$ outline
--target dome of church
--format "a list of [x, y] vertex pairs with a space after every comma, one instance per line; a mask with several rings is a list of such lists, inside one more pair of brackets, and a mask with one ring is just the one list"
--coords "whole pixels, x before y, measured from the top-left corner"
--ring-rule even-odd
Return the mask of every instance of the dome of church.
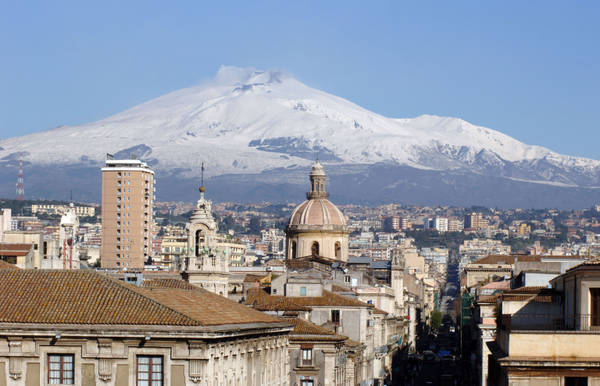
[[344, 261], [348, 260], [348, 229], [344, 215], [336, 205], [329, 201], [326, 186], [326, 174], [320, 162], [316, 161], [309, 174], [310, 182], [310, 190], [307, 194], [307, 199], [293, 211], [286, 229], [286, 253], [287, 259], [293, 259], [311, 256], [317, 256]]
[[311, 183], [311, 188], [307, 195], [307, 200], [298, 206], [291, 215], [289, 225], [290, 227], [305, 226], [337, 226], [346, 227], [346, 221], [342, 212], [332, 203], [328, 199], [328, 194], [326, 190], [326, 174], [323, 167], [317, 159], [313, 166], [309, 175]]
[[346, 226], [346, 221], [341, 211], [332, 203], [327, 199], [309, 199], [297, 207], [292, 214], [289, 225], [294, 226], [303, 225], [314, 226], [333, 225]]

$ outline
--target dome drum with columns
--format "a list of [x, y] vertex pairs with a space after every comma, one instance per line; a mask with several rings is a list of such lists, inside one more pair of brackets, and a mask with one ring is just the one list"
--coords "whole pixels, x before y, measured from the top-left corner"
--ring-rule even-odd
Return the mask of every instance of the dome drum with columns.
[[344, 215], [335, 205], [328, 200], [328, 194], [326, 190], [326, 175], [320, 162], [316, 161], [310, 173], [310, 190], [307, 194], [307, 200], [298, 206], [293, 212], [286, 230], [287, 240], [287, 258], [291, 259], [310, 256], [320, 256], [344, 261], [348, 261], [348, 229]]

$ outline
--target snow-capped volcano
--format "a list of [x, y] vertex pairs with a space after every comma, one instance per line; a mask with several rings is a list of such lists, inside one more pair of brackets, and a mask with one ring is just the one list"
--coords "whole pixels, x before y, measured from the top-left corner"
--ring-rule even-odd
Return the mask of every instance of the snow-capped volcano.
[[600, 161], [560, 155], [542, 147], [527, 145], [497, 131], [471, 124], [461, 119], [426, 115], [415, 118], [395, 119], [381, 116], [344, 99], [309, 87], [283, 71], [261, 71], [245, 68], [221, 67], [214, 80], [201, 85], [172, 92], [97, 122], [78, 126], [66, 126], [30, 135], [0, 141], [0, 159], [5, 163], [21, 159], [36, 166], [67, 165], [84, 165], [97, 167], [109, 152], [121, 158], [133, 155], [149, 161], [157, 172], [187, 178], [198, 176], [201, 162], [206, 163], [208, 175], [239, 174], [255, 174], [280, 168], [307, 166], [317, 157], [329, 165], [370, 165], [381, 163], [432, 171], [458, 171], [539, 183], [588, 187], [600, 185]]

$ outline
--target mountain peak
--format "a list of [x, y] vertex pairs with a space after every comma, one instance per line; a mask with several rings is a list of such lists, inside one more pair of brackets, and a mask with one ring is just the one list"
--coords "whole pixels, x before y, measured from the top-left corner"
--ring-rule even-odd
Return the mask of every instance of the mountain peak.
[[95, 167], [102, 162], [106, 154], [139, 154], [160, 173], [177, 175], [187, 179], [198, 177], [202, 163], [206, 164], [213, 176], [255, 174], [278, 170], [294, 170], [300, 166], [309, 166], [316, 156], [328, 163], [336, 163], [344, 168], [380, 164], [428, 170], [470, 172], [480, 175], [586, 186], [600, 186], [600, 163], [596, 161], [559, 155], [541, 147], [527, 145], [497, 131], [478, 126], [457, 118], [426, 115], [408, 119], [391, 119], [367, 110], [347, 100], [307, 86], [285, 71], [273, 69], [264, 71], [251, 67], [221, 66], [213, 80], [200, 85], [172, 92], [102, 120], [84, 125], [65, 127], [0, 141], [0, 166], [19, 160], [38, 165], [86, 165]]
[[220, 85], [242, 86], [246, 85], [263, 84], [281, 83], [287, 78], [292, 78], [290, 74], [281, 70], [259, 70], [253, 67], [244, 67], [228, 66], [222, 65], [219, 69], [215, 77], [216, 83]]

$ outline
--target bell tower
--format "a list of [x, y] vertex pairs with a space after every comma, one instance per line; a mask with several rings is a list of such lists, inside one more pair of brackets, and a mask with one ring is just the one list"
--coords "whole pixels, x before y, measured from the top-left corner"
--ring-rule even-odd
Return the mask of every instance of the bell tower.
[[228, 291], [229, 267], [225, 251], [218, 248], [217, 231], [217, 225], [212, 214], [212, 202], [205, 199], [205, 189], [203, 182], [204, 165], [202, 163], [202, 184], [199, 189], [201, 198], [197, 201], [196, 207], [186, 225], [187, 239], [187, 249], [182, 271], [183, 278], [192, 284], [199, 286], [217, 294], [227, 297]]

